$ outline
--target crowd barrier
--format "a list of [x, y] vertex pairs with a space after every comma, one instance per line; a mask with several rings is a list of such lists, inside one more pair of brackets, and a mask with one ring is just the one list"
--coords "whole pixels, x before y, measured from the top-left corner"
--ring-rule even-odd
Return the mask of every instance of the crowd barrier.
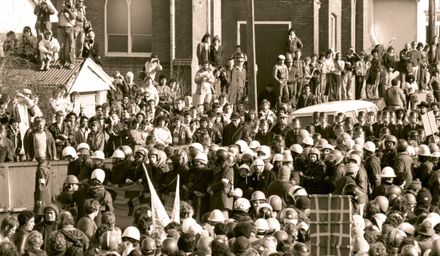
[[[31, 162], [0, 163], [0, 212], [19, 212], [27, 209], [29, 210], [33, 209], [34, 203], [35, 179], [37, 166], [37, 162]], [[50, 179], [53, 179], [49, 188], [51, 195], [57, 195], [61, 192], [64, 180], [67, 175], [67, 169], [68, 161], [50, 161], [51, 170]], [[111, 168], [111, 160], [106, 160], [106, 166]]]

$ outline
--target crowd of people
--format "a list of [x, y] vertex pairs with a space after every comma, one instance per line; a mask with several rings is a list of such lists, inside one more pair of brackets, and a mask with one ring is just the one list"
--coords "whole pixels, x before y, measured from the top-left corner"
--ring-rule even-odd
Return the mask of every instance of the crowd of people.
[[[351, 47], [345, 55], [331, 51], [303, 58], [301, 50], [304, 46], [293, 30], [289, 30], [285, 52], [279, 55], [273, 69], [273, 80], [258, 96], [258, 111], [250, 109], [247, 94], [247, 56], [238, 45], [230, 58], [225, 58], [219, 37], [206, 34], [196, 48], [200, 68], [195, 75], [196, 93], [191, 96], [183, 94], [178, 81], [166, 75], [157, 54], [152, 54], [141, 72], [142, 81], [136, 84], [134, 74], [116, 72], [107, 103], [95, 106], [95, 116], [86, 116], [76, 91], [67, 96], [65, 88], [56, 90], [50, 103], [54, 116], [40, 111], [38, 98], [30, 88], [11, 95], [0, 93], [0, 162], [35, 161], [37, 165], [33, 210], [3, 218], [0, 227], [0, 255], [286, 255], [303, 256], [311, 254], [310, 227], [311, 194], [350, 195], [353, 207], [352, 246], [353, 255], [400, 255], [405, 256], [440, 255], [440, 138], [438, 134], [426, 136], [421, 116], [431, 111], [438, 120], [440, 116], [440, 48], [436, 37], [431, 44], [409, 43], [395, 56], [393, 47], [376, 46], [370, 53], [357, 53]], [[37, 36], [33, 37], [28, 26], [17, 40], [12, 32], [4, 44], [5, 53], [17, 55], [40, 64], [43, 71], [60, 57], [60, 63], [69, 69], [77, 56], [97, 58], [93, 31], [86, 17], [83, 1], [66, 0], [60, 14], [58, 41], [52, 36], [50, 18], [55, 11], [51, 4], [43, 0], [35, 7]], [[294, 110], [319, 103], [348, 99], [384, 99], [384, 110], [367, 112], [359, 111], [355, 118], [339, 114], [329, 117], [325, 111], [313, 113], [311, 123], [288, 117]], [[164, 227], [154, 223], [147, 174], [166, 209], [173, 207], [178, 175], [180, 180], [180, 223], [172, 222]], [[140, 184], [143, 191], [127, 202], [128, 215], [133, 216], [132, 225], [120, 230], [112, 205], [118, 195], [111, 188], [128, 186]], [[61, 194], [51, 194], [51, 169], [49, 161], [68, 160], [67, 175]], [[416, 92], [426, 93], [426, 101], [416, 104], [412, 98]], [[111, 166], [105, 161], [112, 158]]]
[[40, 66], [40, 71], [47, 71], [52, 67], [72, 69], [75, 59], [80, 58], [91, 58], [100, 64], [100, 58], [97, 44], [95, 42], [95, 34], [91, 24], [86, 15], [86, 7], [83, 0], [65, 0], [63, 5], [58, 12], [58, 17], [59, 21], [56, 29], [57, 33], [55, 37], [51, 21], [51, 16], [55, 14], [57, 10], [51, 2], [46, 0], [34, 0], [35, 6], [34, 13], [37, 19], [35, 26], [36, 35], [33, 35], [31, 27], [27, 26], [23, 28], [23, 32], [19, 35], [12, 31], [8, 32], [6, 40], [3, 43], [3, 52], [5, 56], [18, 56]]

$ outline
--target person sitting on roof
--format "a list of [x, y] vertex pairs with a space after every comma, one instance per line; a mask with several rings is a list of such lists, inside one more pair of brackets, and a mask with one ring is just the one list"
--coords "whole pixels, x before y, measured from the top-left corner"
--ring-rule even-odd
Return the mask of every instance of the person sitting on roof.
[[55, 63], [58, 59], [59, 57], [60, 45], [57, 39], [52, 36], [52, 31], [48, 30], [44, 32], [44, 36], [42, 40], [39, 42], [39, 46], [41, 65], [40, 70], [45, 70], [45, 71], [49, 70], [50, 66], [51, 63]]

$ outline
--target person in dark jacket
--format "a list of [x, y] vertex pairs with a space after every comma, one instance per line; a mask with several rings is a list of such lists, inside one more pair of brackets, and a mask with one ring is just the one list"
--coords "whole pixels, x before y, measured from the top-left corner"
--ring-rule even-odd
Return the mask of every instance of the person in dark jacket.
[[94, 199], [98, 201], [100, 205], [100, 211], [96, 221], [99, 226], [100, 222], [100, 217], [102, 212], [109, 211], [114, 212], [113, 203], [113, 199], [109, 191], [107, 191], [103, 185], [105, 178], [105, 172], [101, 169], [95, 169], [92, 173], [90, 182], [83, 188], [77, 191], [73, 196], [77, 206], [78, 210], [78, 218], [85, 216], [84, 206], [87, 200], [91, 200]]
[[210, 46], [209, 55], [209, 61], [213, 67], [218, 68], [222, 66], [223, 62], [223, 48], [220, 44], [220, 39], [218, 35], [216, 35], [212, 40], [212, 45]]
[[262, 119], [260, 122], [259, 128], [260, 128], [258, 133], [256, 134], [255, 139], [260, 142], [261, 145], [267, 145], [271, 144], [274, 138], [275, 134], [271, 131], [269, 129], [269, 123], [267, 120]]
[[74, 227], [74, 219], [70, 212], [62, 212], [60, 215], [60, 220], [59, 229], [54, 233], [60, 233], [64, 236], [66, 243], [66, 255], [83, 255], [88, 247], [90, 241], [84, 233], [80, 230]]
[[51, 15], [55, 14], [56, 9], [55, 8], [50, 1], [44, 0], [42, 0], [40, 3], [35, 6], [34, 13], [37, 17], [35, 28], [37, 32], [37, 36], [40, 40], [42, 35], [45, 31], [52, 31], [52, 28], [50, 18]]
[[217, 209], [221, 210], [226, 219], [230, 218], [229, 217], [229, 211], [232, 211], [233, 207], [233, 198], [230, 194], [233, 184], [234, 172], [230, 165], [230, 157], [227, 151], [223, 149], [219, 149], [216, 153], [216, 168], [213, 174], [212, 184], [206, 189], [211, 196], [210, 200], [211, 210]]
[[13, 142], [9, 139], [7, 137], [6, 132], [6, 128], [4, 125], [0, 125], [0, 163], [9, 162], [13, 162], [15, 158], [14, 146]]
[[34, 213], [37, 215], [44, 215], [43, 209], [47, 206], [52, 203], [52, 197], [50, 189], [53, 183], [53, 173], [50, 166], [48, 161], [45, 159], [39, 158], [36, 173], [35, 179], [34, 202]]
[[222, 139], [223, 137], [223, 143], [221, 143], [225, 146], [228, 146], [235, 143], [235, 142], [241, 138], [241, 131], [242, 131], [240, 123], [240, 117], [238, 114], [234, 112], [231, 116], [231, 123], [224, 127], [223, 132]]
[[58, 229], [57, 225], [57, 221], [59, 216], [59, 211], [58, 207], [54, 204], [50, 204], [44, 208], [44, 216], [43, 221], [42, 221], [35, 226], [35, 230], [36, 230], [42, 234], [44, 242], [42, 247], [46, 252], [48, 249], [48, 243], [50, 235]]
[[407, 151], [408, 145], [407, 141], [402, 139], [401, 138], [398, 142], [397, 149], [397, 156], [396, 160], [394, 164], [394, 168], [397, 178], [396, 176], [395, 184], [397, 185], [406, 187], [407, 186], [412, 182], [413, 178], [413, 174], [414, 170], [413, 171], [414, 164], [413, 160]]
[[188, 184], [183, 185], [186, 190], [190, 192], [190, 198], [192, 198], [195, 203], [194, 206], [195, 216], [198, 221], [202, 216], [209, 211], [210, 199], [209, 195], [207, 191], [212, 179], [212, 171], [207, 168], [208, 159], [205, 153], [200, 152], [196, 155], [194, 159], [194, 163], [189, 172]]
[[306, 189], [308, 193], [313, 194], [323, 194], [328, 193], [328, 186], [326, 168], [325, 164], [320, 158], [320, 153], [319, 149], [315, 148], [311, 148], [309, 151], [303, 173], [300, 177], [300, 184]]
[[375, 151], [376, 153], [376, 147], [374, 143], [370, 141], [368, 141], [363, 145], [365, 163], [364, 164], [372, 191], [378, 186], [381, 184], [381, 170], [380, 159], [376, 156]]
[[19, 253], [23, 254], [25, 251], [26, 241], [29, 234], [33, 229], [35, 225], [35, 220], [33, 212], [26, 210], [19, 214], [17, 218], [18, 218], [19, 226], [15, 234], [14, 242], [16, 246]]
[[282, 166], [278, 172], [278, 176], [276, 180], [272, 181], [268, 186], [266, 195], [269, 196], [273, 195], [277, 195], [281, 198], [286, 202], [287, 200], [288, 192], [292, 186], [290, 182], [290, 172], [291, 172], [290, 168], [286, 166]]

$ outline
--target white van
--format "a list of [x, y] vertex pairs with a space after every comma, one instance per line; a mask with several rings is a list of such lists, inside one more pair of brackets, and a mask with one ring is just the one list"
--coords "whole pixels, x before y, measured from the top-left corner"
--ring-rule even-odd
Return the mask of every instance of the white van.
[[346, 100], [342, 101], [336, 101], [319, 104], [299, 109], [290, 114], [289, 121], [295, 118], [298, 118], [302, 124], [306, 125], [312, 123], [312, 117], [314, 112], [323, 112], [327, 113], [329, 123], [333, 122], [335, 116], [339, 113], [344, 113], [346, 117], [351, 117], [356, 124], [357, 122], [357, 116], [360, 111], [364, 111], [366, 113], [372, 111], [376, 113], [378, 109], [377, 105], [373, 102], [360, 100]]

